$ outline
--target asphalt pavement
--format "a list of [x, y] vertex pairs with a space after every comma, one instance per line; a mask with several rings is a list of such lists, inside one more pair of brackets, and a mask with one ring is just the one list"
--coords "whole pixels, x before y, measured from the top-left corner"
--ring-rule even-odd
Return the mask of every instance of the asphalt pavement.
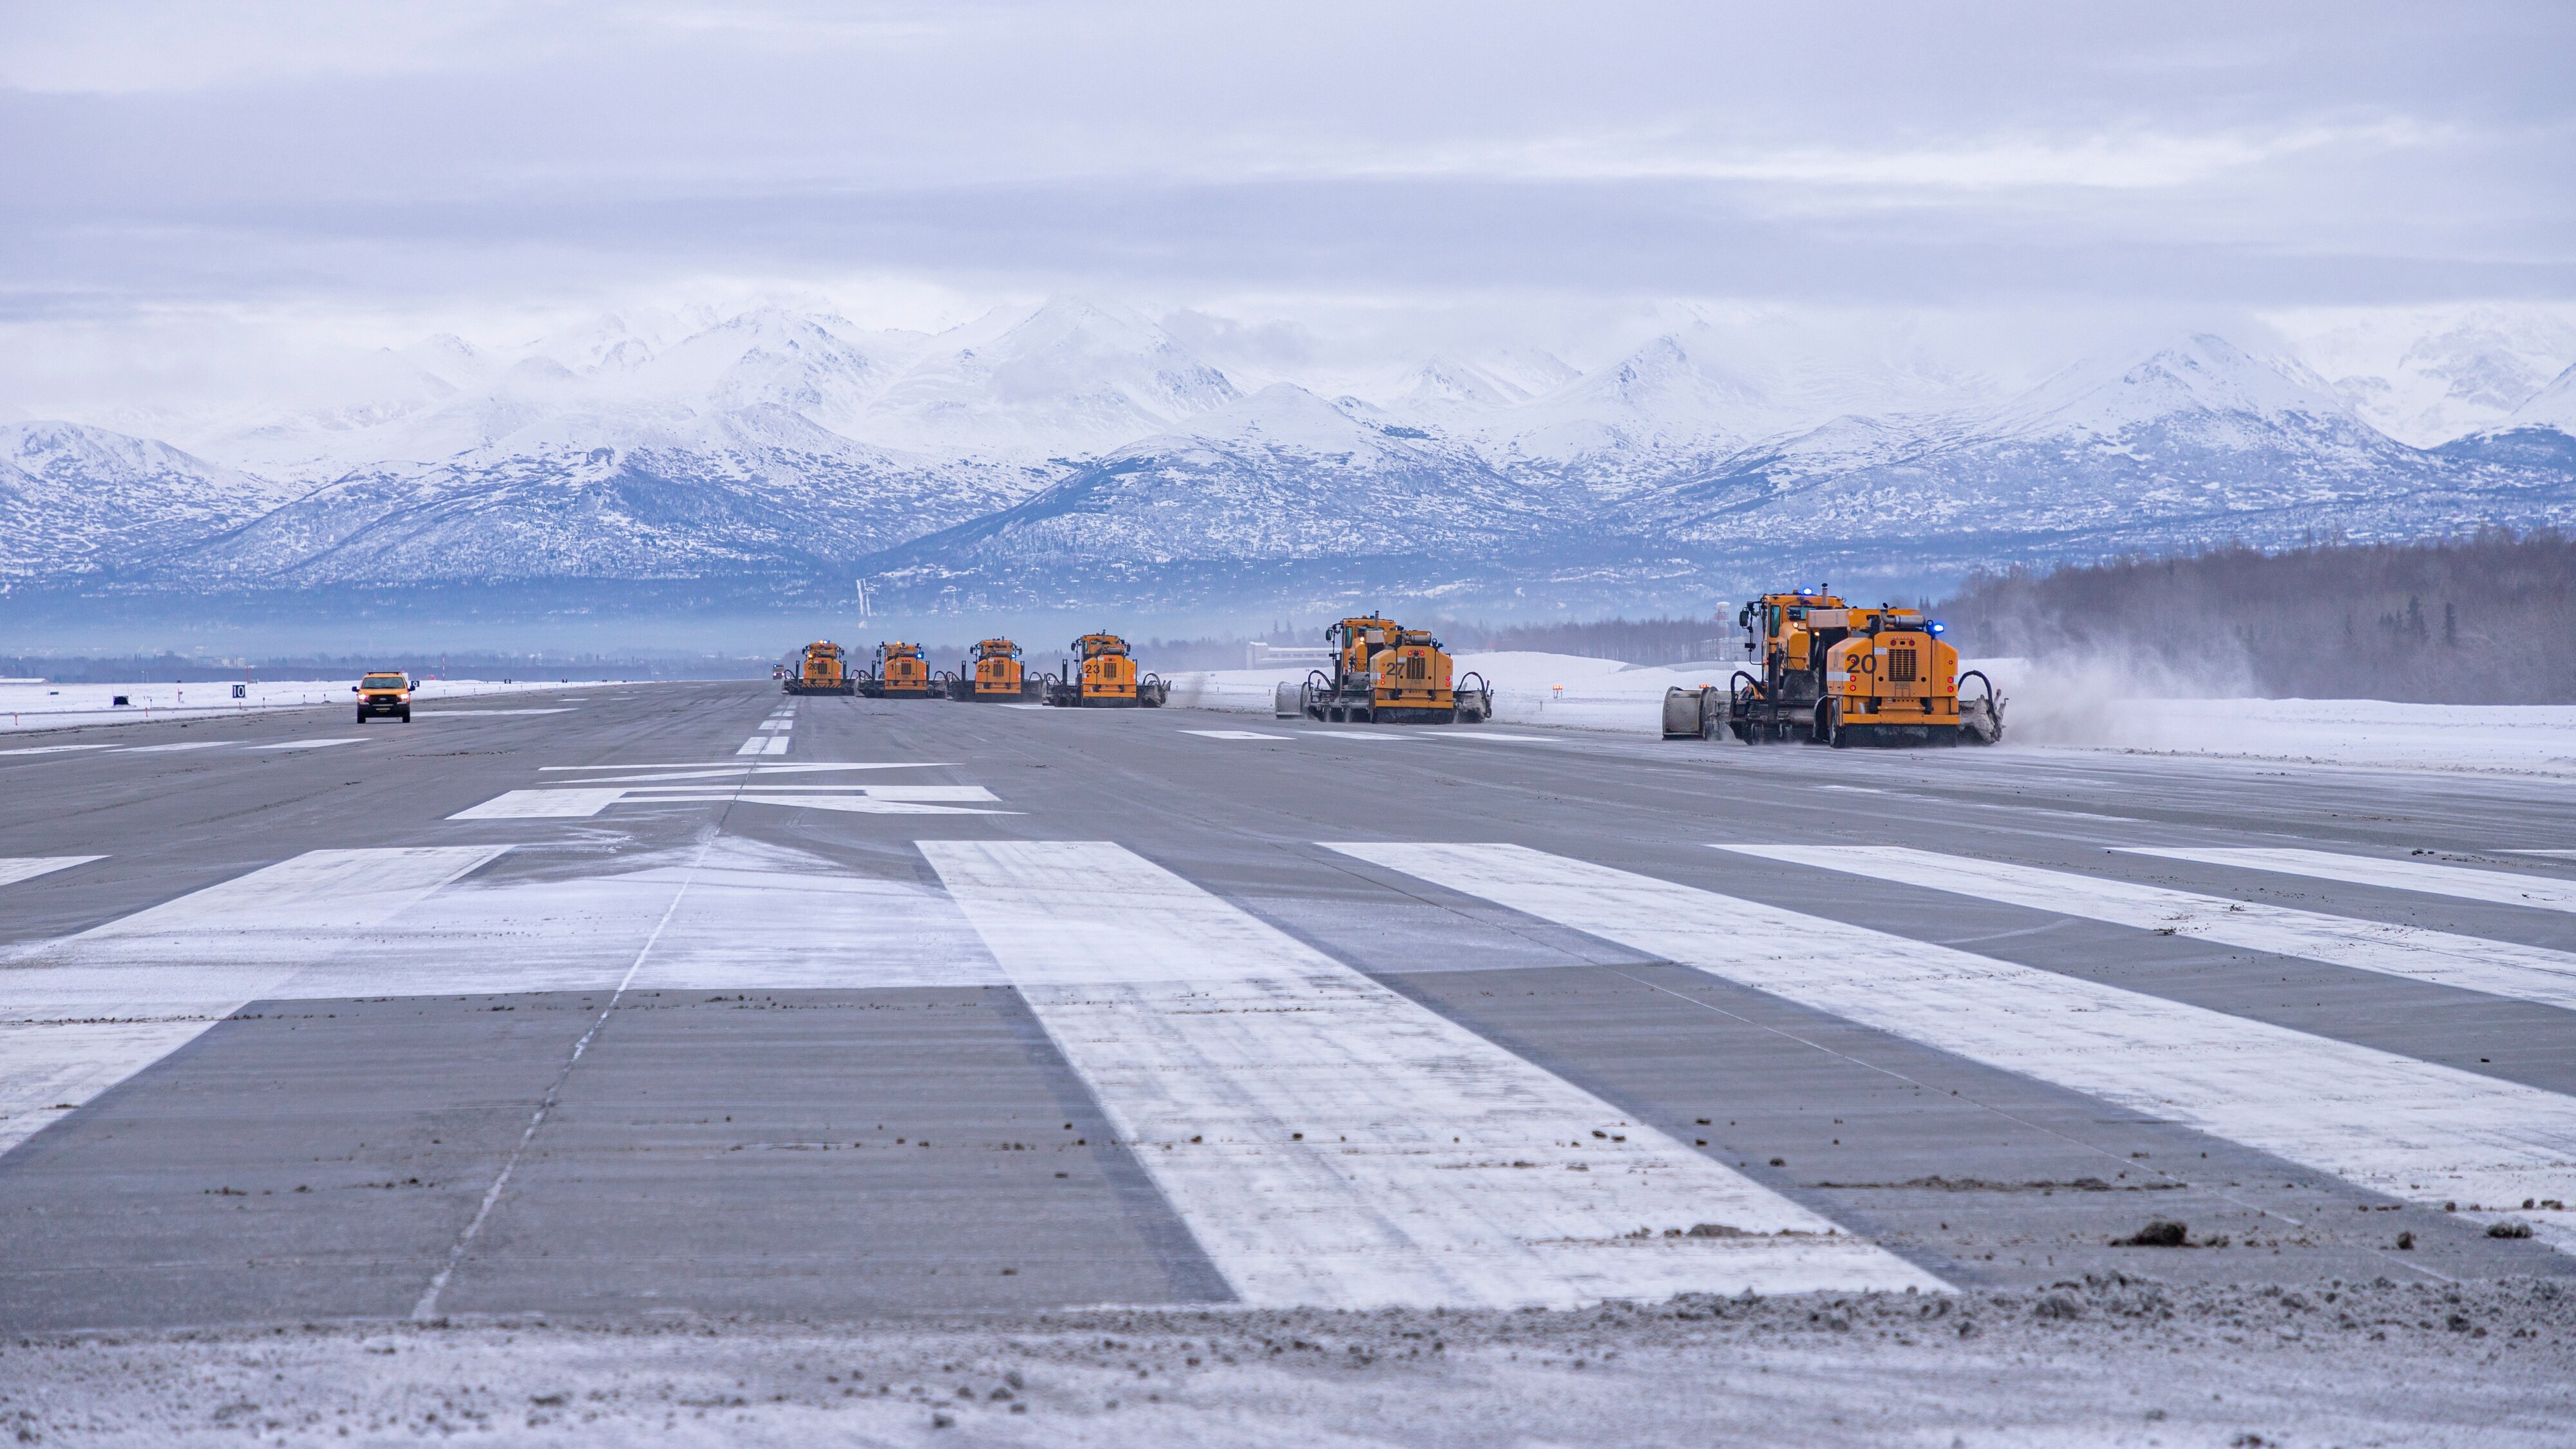
[[[1753, 1291], [2027, 1288], [2117, 1268], [2184, 1283], [2461, 1282], [2576, 1271], [2576, 1032], [2576, 858], [2576, 790], [2560, 781], [2013, 749], [1888, 752], [1687, 743], [1521, 727], [1344, 727], [1172, 709], [1088, 711], [782, 695], [766, 684], [605, 685], [420, 708], [409, 725], [310, 711], [0, 737], [0, 1321], [7, 1332], [527, 1314], [843, 1319], [1122, 1306], [1489, 1308]], [[2182, 1225], [2183, 1245], [2127, 1242], [2156, 1220]]]

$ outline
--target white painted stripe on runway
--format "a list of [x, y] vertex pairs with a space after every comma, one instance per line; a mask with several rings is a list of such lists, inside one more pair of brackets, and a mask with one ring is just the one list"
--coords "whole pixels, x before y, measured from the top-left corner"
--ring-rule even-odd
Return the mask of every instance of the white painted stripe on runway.
[[0, 885], [10, 884], [104, 858], [104, 855], [81, 855], [34, 857], [0, 857]]
[[887, 792], [865, 794], [785, 793], [764, 792], [753, 788], [695, 793], [628, 794], [627, 804], [699, 803], [720, 802], [738, 804], [817, 809], [847, 813], [888, 814], [1015, 814], [1020, 812], [972, 809], [959, 805], [933, 802], [948, 800], [990, 800], [994, 798], [977, 786], [947, 787], [917, 787], [919, 793], [910, 793], [897, 786]]
[[2466, 868], [2428, 862], [2289, 848], [2179, 848], [2121, 847], [2120, 853], [2184, 860], [2472, 900], [2576, 913], [2576, 881]]
[[1478, 730], [1455, 732], [1431, 732], [1428, 737], [1438, 739], [1520, 742], [1566, 742], [1556, 737], [1536, 736]]
[[785, 735], [756, 735], [747, 739], [737, 752], [737, 756], [781, 755], [787, 753], [791, 739]]
[[1349, 844], [1330, 848], [1907, 1039], [2228, 1139], [2396, 1197], [2422, 1202], [2518, 1203], [2525, 1198], [2576, 1198], [2576, 1098], [2089, 981], [1511, 845]]
[[848, 813], [893, 814], [966, 814], [977, 815], [1016, 814], [1021, 812], [970, 809], [965, 807], [875, 796], [780, 795], [757, 793], [745, 793], [731, 798], [743, 804], [818, 809]]
[[2099, 877], [1894, 847], [1729, 846], [1720, 849], [1962, 894], [1991, 901], [2197, 939], [2576, 1010], [2576, 954], [2431, 930], [2227, 899]]
[[323, 748], [360, 742], [364, 737], [343, 737], [339, 738], [286, 742], [247, 746], [254, 751], [278, 751]]
[[128, 747], [120, 750], [121, 753], [173, 753], [225, 747], [230, 741], [196, 741], [156, 745]]
[[[1259, 1306], [1514, 1305], [1709, 1292], [1939, 1287], [1928, 1275], [1715, 1162], [1182, 879], [1110, 842], [922, 841], [919, 848], [1202, 1247], [1245, 1301]], [[1772, 1237], [1663, 1237], [1706, 1221]]]
[[793, 721], [788, 719], [769, 719], [763, 721], [757, 726], [758, 730], [783, 732], [792, 730]]
[[1219, 740], [1262, 740], [1285, 741], [1289, 736], [1244, 730], [1181, 729], [1179, 733]]
[[569, 712], [573, 712], [571, 705], [551, 707], [507, 708], [465, 708], [426, 710], [416, 710], [416, 717], [424, 720], [441, 718], [472, 719], [505, 716], [530, 716]]
[[2559, 858], [2576, 857], [2576, 849], [2536, 849], [2515, 849], [2505, 850], [2498, 853], [2523, 854]]
[[0, 1151], [165, 1055], [244, 1005], [280, 989], [300, 970], [344, 948], [352, 936], [395, 916], [510, 848], [499, 846], [313, 851], [64, 939], [14, 951], [0, 975]]
[[[951, 802], [991, 802], [997, 799], [984, 785], [820, 784], [797, 782], [777, 782], [768, 784], [748, 784], [737, 787], [690, 784], [668, 785], [658, 784], [625, 786], [621, 792], [631, 799], [648, 799], [680, 794], [729, 798], [735, 788], [777, 793], [832, 795], [859, 795], [888, 800]], [[552, 794], [575, 793], [569, 791], [553, 790], [536, 793]]]
[[119, 747], [111, 743], [75, 744], [14, 748], [0, 751], [0, 756], [27, 756], [86, 751], [115, 749]]
[[[901, 769], [944, 767], [956, 762], [925, 761], [909, 762], [809, 762], [742, 764], [725, 761], [646, 764], [617, 764], [539, 767], [540, 773], [617, 771], [692, 772], [708, 775], [735, 775], [747, 772], [762, 775], [857, 770]], [[669, 774], [666, 778], [688, 778], [686, 774]]]
[[551, 789], [516, 789], [446, 817], [451, 821], [552, 818], [585, 818], [594, 816], [627, 792], [621, 789], [555, 788]]
[[1399, 733], [1352, 730], [1305, 730], [1300, 732], [1308, 737], [1324, 739], [1378, 741], [1399, 741], [1418, 737]]

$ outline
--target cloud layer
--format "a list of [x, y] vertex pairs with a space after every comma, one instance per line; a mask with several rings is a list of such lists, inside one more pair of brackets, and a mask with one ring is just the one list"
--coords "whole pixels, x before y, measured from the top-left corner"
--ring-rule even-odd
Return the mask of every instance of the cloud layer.
[[20, 345], [0, 397], [20, 409], [122, 369], [130, 402], [182, 337], [216, 338], [261, 368], [362, 336], [391, 342], [447, 325], [488, 336], [603, 307], [816, 288], [871, 323], [926, 326], [1061, 290], [1138, 297], [1250, 325], [1303, 307], [1433, 330], [1467, 316], [1623, 315], [1679, 297], [1788, 309], [2265, 309], [2576, 298], [2576, 218], [2568, 171], [2576, 108], [2563, 79], [2576, 13], [2532, 4], [2082, 7], [1326, 5], [443, 5], [17, 6], [0, 19], [1, 328]]

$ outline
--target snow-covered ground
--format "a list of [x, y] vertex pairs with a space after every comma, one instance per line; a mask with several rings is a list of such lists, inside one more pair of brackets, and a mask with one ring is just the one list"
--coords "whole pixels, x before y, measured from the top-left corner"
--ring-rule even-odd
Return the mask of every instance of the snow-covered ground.
[[[0, 731], [216, 717], [256, 711], [353, 707], [353, 677], [336, 680], [269, 681], [248, 683], [243, 699], [234, 699], [230, 682], [97, 684], [75, 683], [0, 683]], [[560, 681], [423, 680], [414, 698], [426, 706], [445, 699], [566, 688]], [[120, 695], [129, 702], [120, 708], [114, 702]]]
[[[2061, 673], [2018, 658], [1965, 662], [1990, 673], [2008, 701], [2006, 749], [2067, 748], [2300, 761], [2377, 767], [2576, 775], [2576, 706], [2483, 706], [2414, 704], [2372, 700], [2280, 700], [2249, 698], [2121, 698], [2122, 679]], [[1495, 685], [1496, 722], [1647, 735], [1660, 734], [1661, 702], [1669, 687], [1725, 686], [1737, 666], [1729, 662], [1643, 668], [1606, 660], [1540, 653], [1462, 653], [1456, 658], [1458, 673], [1479, 672]], [[1172, 677], [1173, 705], [1269, 713], [1277, 683], [1304, 679], [1304, 667], [1184, 673]]]

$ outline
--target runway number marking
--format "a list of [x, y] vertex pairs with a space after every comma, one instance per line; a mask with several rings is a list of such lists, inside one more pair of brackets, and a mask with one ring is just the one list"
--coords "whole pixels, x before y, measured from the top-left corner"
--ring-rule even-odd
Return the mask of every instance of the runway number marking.
[[[1682, 1291], [1941, 1288], [1937, 1279], [1442, 1017], [1112, 842], [921, 841], [919, 849], [1210, 1258], [1245, 1302], [1258, 1306], [1563, 1305], [1609, 1297], [1661, 1298]], [[1754, 1237], [1662, 1237], [1701, 1223], [1724, 1223]]]
[[[2219, 1136], [2408, 1201], [2499, 1204], [2576, 1195], [2576, 1098], [2106, 985], [1511, 845], [1347, 844], [1331, 848], [1906, 1039]], [[1746, 852], [1794, 860], [1799, 852], [1767, 846]], [[1852, 864], [1880, 877], [1878, 864]]]

